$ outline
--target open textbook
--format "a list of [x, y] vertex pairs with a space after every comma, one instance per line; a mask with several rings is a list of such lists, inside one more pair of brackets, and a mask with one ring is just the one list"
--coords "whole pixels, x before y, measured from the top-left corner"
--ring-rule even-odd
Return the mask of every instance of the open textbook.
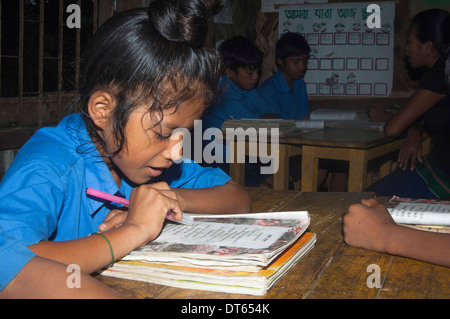
[[[425, 227], [420, 227], [420, 225], [425, 226], [443, 226], [445, 227], [450, 226], [450, 201], [439, 200], [435, 199], [419, 199], [403, 198], [395, 196], [385, 205], [396, 223], [410, 225], [417, 225], [417, 228], [425, 229]], [[428, 230], [439, 231], [439, 228], [431, 229]]]
[[102, 275], [138, 280], [182, 288], [260, 295], [266, 294], [267, 290], [307, 253], [312, 249], [316, 240], [315, 234], [305, 232], [310, 222], [309, 213], [302, 211], [287, 212], [223, 215], [191, 215], [195, 222], [193, 226], [166, 223], [161, 234], [157, 239], [134, 251], [112, 266], [103, 271]]

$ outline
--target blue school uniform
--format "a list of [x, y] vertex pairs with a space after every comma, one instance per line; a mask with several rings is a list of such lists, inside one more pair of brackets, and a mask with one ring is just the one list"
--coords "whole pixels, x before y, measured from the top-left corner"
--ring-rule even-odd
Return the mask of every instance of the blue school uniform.
[[[203, 131], [209, 128], [216, 128], [221, 129], [223, 122], [229, 119], [257, 119], [266, 114], [274, 114], [273, 107], [261, 98], [256, 89], [245, 90], [238, 87], [225, 75], [220, 78], [220, 87], [222, 94], [218, 103], [210, 107], [205, 113], [202, 118], [202, 125]], [[258, 163], [254, 164], [246, 163], [245, 174], [245, 185], [256, 187], [268, 176], [265, 174], [260, 174], [260, 166]], [[223, 163], [212, 163], [212, 167], [220, 167], [224, 172], [229, 172], [229, 167], [226, 156], [229, 152], [228, 147], [224, 145], [223, 150]], [[204, 147], [212, 141], [209, 140], [203, 141]]]
[[263, 82], [258, 88], [258, 92], [260, 96], [272, 105], [275, 109], [275, 113], [284, 119], [299, 120], [303, 120], [309, 116], [308, 98], [307, 97], [306, 84], [303, 78], [294, 81], [294, 89], [293, 93], [280, 69], [277, 72]]
[[[20, 150], [1, 182], [0, 189], [0, 291], [6, 286], [35, 254], [27, 246], [48, 240], [59, 241], [74, 239], [88, 236], [91, 232], [96, 232], [110, 210], [116, 207], [111, 203], [104, 203], [86, 196], [84, 191], [89, 187], [128, 198], [133, 186], [125, 180], [121, 181], [120, 189], [116, 184], [107, 166], [93, 145], [80, 114], [76, 113], [65, 117], [58, 126], [40, 129]], [[219, 169], [204, 168], [191, 161], [183, 161], [179, 164], [174, 164], [163, 173], [161, 179], [167, 182], [171, 188], [204, 188], [226, 184], [231, 178]]]
[[261, 97], [255, 88], [250, 91], [238, 88], [226, 75], [221, 77], [220, 84], [220, 88], [222, 91], [222, 95], [218, 103], [210, 107], [205, 113], [202, 118], [202, 124], [204, 130], [208, 128], [213, 127], [221, 129], [223, 122], [229, 119], [242, 119], [244, 118], [255, 119], [259, 118], [263, 115], [273, 113], [273, 107], [261, 98]]

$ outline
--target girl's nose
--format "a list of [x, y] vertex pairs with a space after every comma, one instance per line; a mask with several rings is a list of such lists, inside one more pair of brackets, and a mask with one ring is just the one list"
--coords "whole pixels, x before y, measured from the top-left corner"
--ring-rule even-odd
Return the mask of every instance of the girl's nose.
[[182, 145], [183, 147], [183, 135], [181, 132], [172, 134], [170, 139], [168, 144], [167, 142], [167, 147], [163, 150], [162, 155], [164, 158], [173, 162], [177, 162], [178, 161], [182, 158], [183, 152]]

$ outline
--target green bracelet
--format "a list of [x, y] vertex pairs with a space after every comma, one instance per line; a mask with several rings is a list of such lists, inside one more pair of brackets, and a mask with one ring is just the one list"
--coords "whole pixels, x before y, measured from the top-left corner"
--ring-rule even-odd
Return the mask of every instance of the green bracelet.
[[113, 266], [113, 265], [115, 261], [115, 259], [112, 247], [108, 239], [105, 235], [100, 232], [94, 232], [96, 233], [92, 233], [91, 235], [93, 234], [98, 235], [104, 238], [108, 244], [108, 246], [109, 246], [112, 258], [112, 260], [109, 266]]

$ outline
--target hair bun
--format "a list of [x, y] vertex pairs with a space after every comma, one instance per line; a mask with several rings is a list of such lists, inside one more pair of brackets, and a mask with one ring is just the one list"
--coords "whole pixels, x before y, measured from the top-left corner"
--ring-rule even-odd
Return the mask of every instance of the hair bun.
[[221, 5], [221, 1], [215, 0], [182, 0], [156, 0], [150, 3], [148, 10], [148, 15], [151, 22], [160, 35], [169, 41], [181, 43], [185, 43], [190, 46], [195, 48], [203, 46], [208, 30], [208, 20], [211, 15], [218, 12], [219, 5]]

